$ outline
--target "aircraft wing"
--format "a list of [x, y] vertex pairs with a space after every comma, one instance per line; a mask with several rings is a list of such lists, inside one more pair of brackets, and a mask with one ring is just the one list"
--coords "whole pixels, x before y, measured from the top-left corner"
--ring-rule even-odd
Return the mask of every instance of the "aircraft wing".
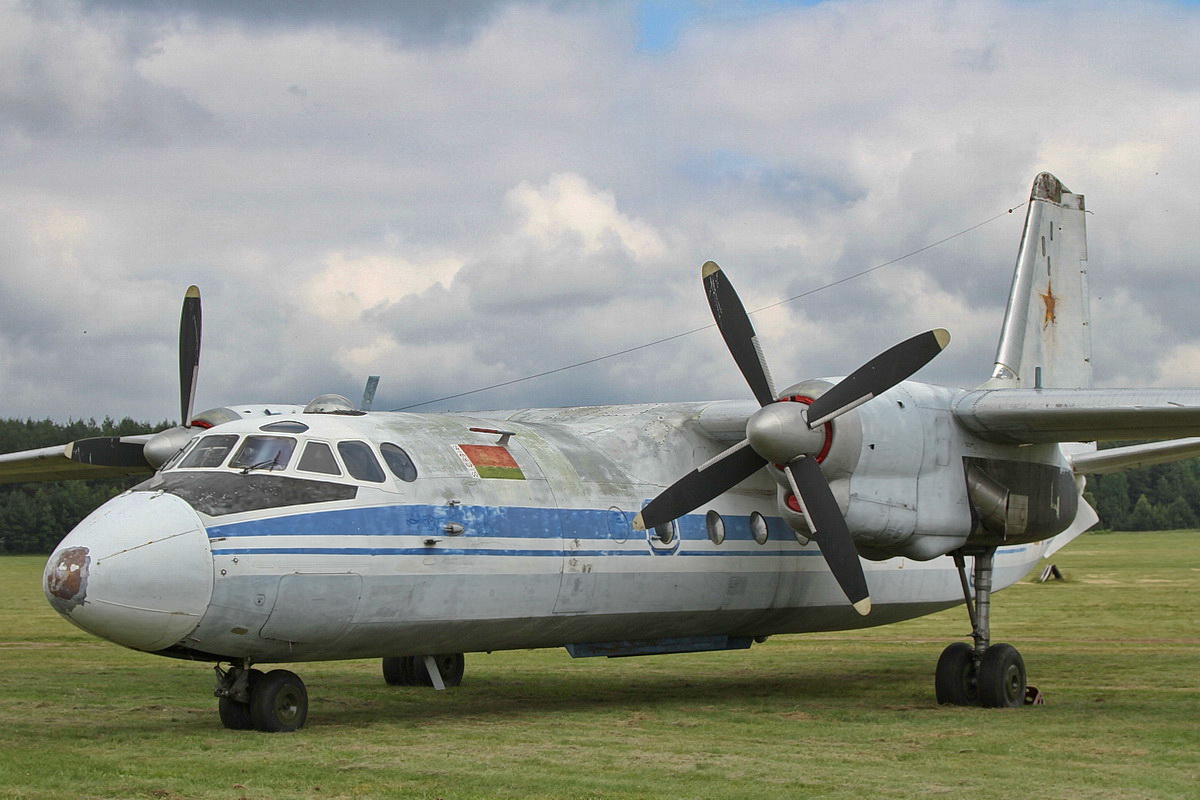
[[[965, 393], [956, 400], [952, 410], [957, 421], [981, 439], [1004, 444], [1028, 444], [1146, 439], [1168, 439], [1200, 435], [1200, 389], [982, 389]], [[1189, 457], [1190, 452], [1173, 458]]]
[[66, 444], [0, 455], [0, 483], [18, 483], [107, 478], [126, 476], [154, 472], [143, 453], [143, 446], [152, 436], [148, 434], [119, 437], [100, 437], [77, 440]]

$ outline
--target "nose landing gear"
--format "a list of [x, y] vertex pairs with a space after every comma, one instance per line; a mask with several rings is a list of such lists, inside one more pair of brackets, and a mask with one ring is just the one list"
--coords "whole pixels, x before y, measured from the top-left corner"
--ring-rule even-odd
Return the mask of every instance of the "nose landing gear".
[[223, 670], [219, 664], [215, 667], [217, 684], [214, 693], [219, 699], [218, 710], [223, 727], [235, 730], [257, 730], [267, 732], [291, 732], [303, 726], [307, 717], [308, 703], [307, 691], [302, 680], [289, 670], [273, 670], [266, 673], [249, 667], [249, 662], [239, 665], [233, 665]]
[[1022, 658], [1016, 648], [1008, 644], [990, 644], [990, 599], [995, 548], [989, 548], [974, 556], [974, 598], [970, 590], [965, 569], [965, 556], [959, 551], [953, 555], [958, 570], [973, 631], [974, 646], [961, 642], [952, 643], [941, 653], [935, 673], [935, 689], [938, 703], [966, 706], [1003, 707], [1018, 707], [1026, 704], [1028, 691], [1026, 669]]

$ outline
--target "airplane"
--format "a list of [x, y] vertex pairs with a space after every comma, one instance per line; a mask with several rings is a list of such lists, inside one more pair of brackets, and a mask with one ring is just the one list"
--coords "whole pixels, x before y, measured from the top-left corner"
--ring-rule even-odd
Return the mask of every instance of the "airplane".
[[[747, 649], [768, 636], [884, 625], [965, 604], [972, 627], [971, 642], [954, 641], [941, 654], [933, 676], [938, 703], [1012, 708], [1027, 703], [1027, 672], [1017, 648], [991, 640], [990, 598], [1098, 521], [1083, 495], [1085, 476], [1200, 455], [1200, 421], [1200, 389], [1093, 389], [1084, 199], [1044, 172], [1035, 178], [991, 378], [977, 389], [951, 388], [908, 380], [950, 342], [942, 328], [920, 333], [873, 358], [845, 378], [807, 379], [777, 391], [748, 314], [722, 269], [708, 261], [701, 276], [716, 324], [754, 399], [447, 413], [371, 412], [336, 394], [308, 403], [229, 406], [192, 414], [200, 351], [201, 299], [195, 286], [184, 297], [180, 337], [181, 426], [144, 436], [98, 438], [0, 456], [0, 482], [23, 482], [148, 474], [148, 479], [104, 504], [64, 537], [44, 568], [45, 597], [63, 618], [98, 637], [147, 653], [214, 664], [220, 722], [228, 729], [279, 732], [302, 728], [309, 712], [307, 689], [295, 672], [255, 665], [379, 657], [387, 685], [455, 686], [464, 677], [464, 653], [563, 646], [576, 658]], [[1096, 440], [1165, 440], [1098, 451]]]

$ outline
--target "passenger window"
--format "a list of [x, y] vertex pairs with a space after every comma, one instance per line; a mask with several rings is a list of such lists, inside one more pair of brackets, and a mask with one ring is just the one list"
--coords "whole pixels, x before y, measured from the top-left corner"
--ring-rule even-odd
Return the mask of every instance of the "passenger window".
[[306, 445], [296, 469], [303, 471], [336, 475], [340, 476], [342, 472], [337, 463], [330, 446], [324, 442], [310, 441]]
[[248, 436], [238, 453], [230, 462], [229, 467], [235, 469], [260, 469], [272, 471], [285, 469], [296, 446], [296, 440], [290, 437], [266, 436]]
[[380, 445], [380, 450], [389, 468], [396, 477], [406, 482], [416, 481], [417, 473], [416, 467], [406, 452], [397, 445], [390, 443], [384, 443]]
[[372, 450], [366, 443], [359, 441], [344, 441], [338, 443], [338, 451], [350, 474], [356, 479], [370, 482], [381, 483], [385, 481], [385, 476]]
[[180, 465], [180, 468], [214, 468], [220, 466], [238, 439], [237, 434], [225, 434], [204, 436]]

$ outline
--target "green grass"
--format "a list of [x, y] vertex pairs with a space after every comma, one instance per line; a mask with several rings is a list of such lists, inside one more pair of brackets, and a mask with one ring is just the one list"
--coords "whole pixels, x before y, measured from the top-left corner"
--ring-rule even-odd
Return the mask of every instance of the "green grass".
[[995, 596], [995, 639], [1018, 645], [1047, 705], [1013, 710], [938, 707], [933, 700], [932, 671], [942, 646], [970, 629], [962, 609], [876, 630], [775, 638], [748, 651], [627, 659], [571, 659], [561, 650], [468, 655], [464, 686], [447, 692], [384, 686], [377, 661], [295, 665], [312, 696], [308, 728], [277, 735], [225, 731], [218, 722], [208, 667], [144, 655], [95, 640], [62, 620], [46, 605], [40, 589], [42, 558], [0, 558], [0, 796], [19, 798], [326, 798], [365, 797], [472, 798], [784, 797], [885, 798], [929, 797], [1179, 798], [1200, 796], [1200, 533], [1087, 534], [1054, 558], [1069, 580], [1045, 585], [1028, 580]]

